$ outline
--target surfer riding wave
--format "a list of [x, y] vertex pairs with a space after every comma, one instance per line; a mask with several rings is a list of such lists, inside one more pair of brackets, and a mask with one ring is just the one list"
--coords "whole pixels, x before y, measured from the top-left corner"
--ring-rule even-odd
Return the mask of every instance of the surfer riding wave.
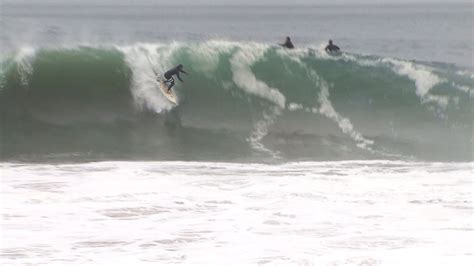
[[165, 81], [164, 79], [163, 83], [168, 83], [168, 88], [167, 92], [170, 93], [171, 88], [173, 87], [175, 83], [174, 78], [173, 76], [176, 75], [178, 79], [182, 82], [184, 82], [181, 78], [179, 74], [180, 72], [183, 73], [187, 74], [188, 73], [183, 70], [183, 66], [184, 65], [180, 64], [175, 67], [165, 72], [164, 75]]

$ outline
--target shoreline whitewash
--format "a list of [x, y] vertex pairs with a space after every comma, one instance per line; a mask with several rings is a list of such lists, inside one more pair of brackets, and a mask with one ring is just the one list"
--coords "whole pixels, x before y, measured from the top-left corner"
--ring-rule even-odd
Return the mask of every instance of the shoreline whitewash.
[[148, 265], [181, 263], [185, 265], [355, 265], [448, 265], [471, 265], [473, 240], [472, 208], [473, 186], [472, 173], [473, 163], [436, 163], [389, 161], [343, 161], [339, 162], [307, 162], [267, 165], [205, 162], [107, 162], [76, 164], [42, 164], [2, 163], [1, 187], [2, 191], [2, 239], [0, 265], [62, 265], [66, 264], [97, 265]]

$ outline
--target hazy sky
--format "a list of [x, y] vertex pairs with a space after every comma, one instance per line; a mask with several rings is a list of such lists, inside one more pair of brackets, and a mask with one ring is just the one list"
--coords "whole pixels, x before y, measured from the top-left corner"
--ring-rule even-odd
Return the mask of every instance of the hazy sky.
[[357, 4], [361, 3], [380, 4], [412, 3], [446, 3], [444, 4], [460, 2], [468, 3], [472, 0], [395, 0], [397, 1], [391, 0], [68, 0], [0, 0], [0, 4], [25, 4], [32, 3], [36, 4], [47, 3], [74, 4], [158, 4], [176, 5], [197, 4], [231, 4], [235, 5], [244, 4], [252, 4], [273, 5], [277, 4], [281, 5], [302, 4]]

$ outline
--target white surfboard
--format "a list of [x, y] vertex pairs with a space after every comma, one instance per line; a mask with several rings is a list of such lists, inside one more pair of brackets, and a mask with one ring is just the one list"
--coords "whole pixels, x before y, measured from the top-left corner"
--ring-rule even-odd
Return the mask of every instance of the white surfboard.
[[176, 105], [177, 105], [177, 100], [176, 96], [171, 92], [173, 91], [168, 92], [168, 88], [166, 84], [163, 81], [159, 80], [158, 83], [158, 85], [160, 89], [163, 94], [168, 100]]

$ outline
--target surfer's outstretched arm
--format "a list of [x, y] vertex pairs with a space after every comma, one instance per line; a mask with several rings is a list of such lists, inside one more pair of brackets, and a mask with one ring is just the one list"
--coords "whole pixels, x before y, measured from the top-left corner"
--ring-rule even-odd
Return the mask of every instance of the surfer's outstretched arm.
[[181, 72], [185, 74], [189, 74], [188, 73], [181, 69], [179, 69], [179, 72]]
[[179, 71], [176, 75], [178, 79], [182, 82], [184, 82], [181, 78], [179, 74]]

